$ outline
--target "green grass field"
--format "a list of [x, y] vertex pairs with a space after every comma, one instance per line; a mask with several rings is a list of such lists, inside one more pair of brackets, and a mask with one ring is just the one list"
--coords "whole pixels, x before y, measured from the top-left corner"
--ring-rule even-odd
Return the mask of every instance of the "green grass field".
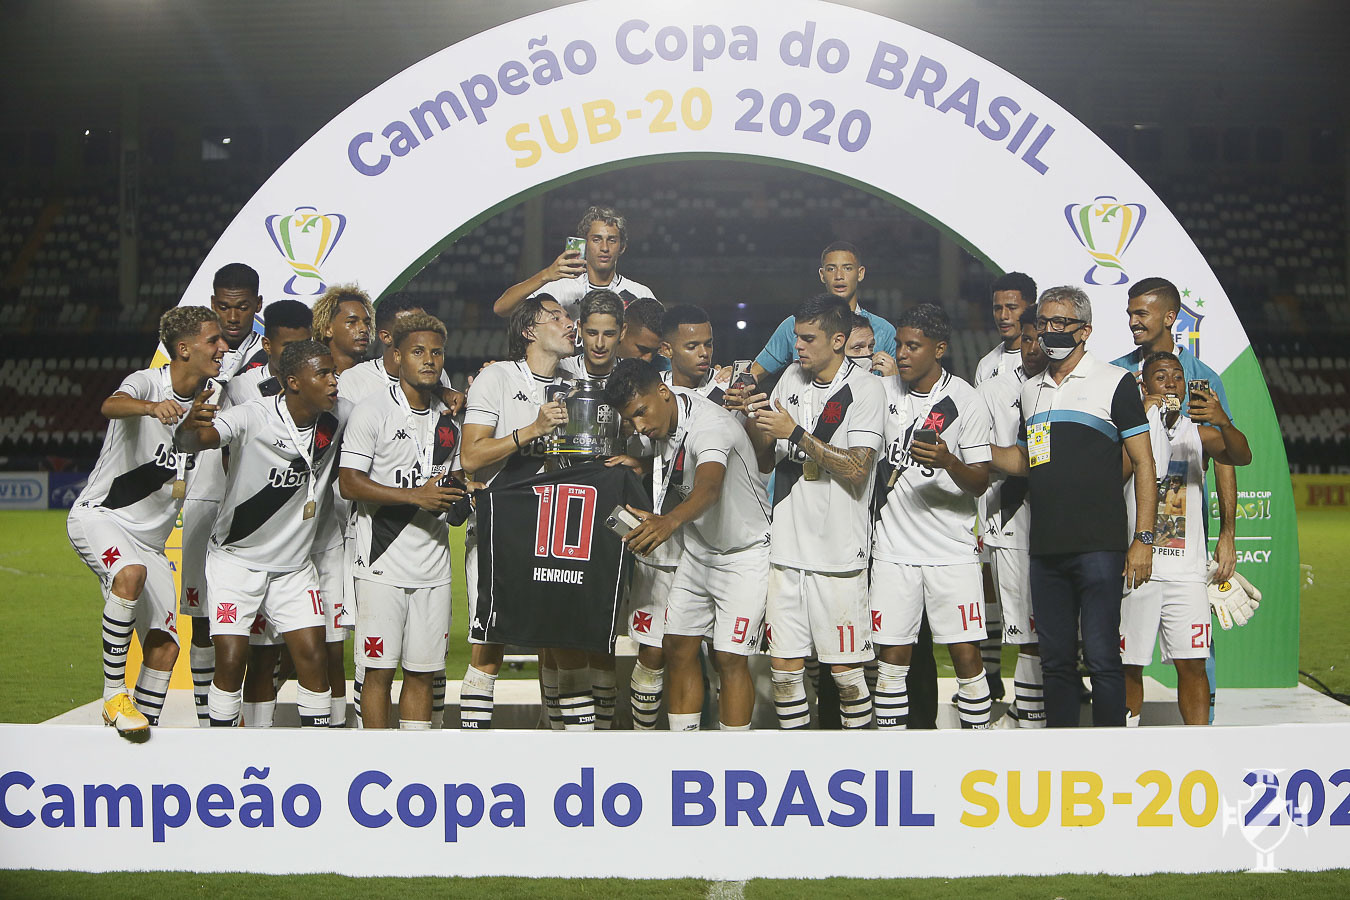
[[[0, 722], [36, 723], [98, 698], [101, 680], [97, 633], [99, 598], [96, 582], [66, 543], [63, 512], [0, 512]], [[139, 873], [133, 877], [65, 872], [0, 871], [0, 897], [53, 898], [95, 893], [106, 898], [141, 897], [150, 892], [183, 897], [216, 896], [275, 898], [357, 893], [369, 899], [413, 895], [433, 897], [491, 896], [564, 898], [627, 895], [661, 897], [735, 896], [737, 887], [690, 879], [652, 882], [611, 879], [578, 880], [478, 879], [415, 879]], [[1116, 876], [1076, 876], [907, 880], [751, 881], [743, 886], [744, 896], [757, 898], [910, 897], [938, 900], [975, 895], [1004, 898], [1086, 898], [1223, 896], [1227, 899], [1350, 895], [1350, 869], [1318, 873]], [[1315, 675], [1336, 692], [1350, 692], [1350, 644], [1342, 612], [1350, 561], [1341, 549], [1350, 544], [1350, 517], [1343, 512], [1303, 512], [1299, 521], [1302, 561], [1312, 567], [1313, 585], [1301, 592], [1300, 669]], [[458, 605], [447, 665], [453, 676], [467, 664], [464, 615]], [[462, 605], [464, 581], [456, 558], [455, 596]], [[52, 621], [69, 623], [67, 628], [42, 627]], [[533, 678], [532, 667], [518, 674]], [[43, 640], [31, 639], [41, 627]]]

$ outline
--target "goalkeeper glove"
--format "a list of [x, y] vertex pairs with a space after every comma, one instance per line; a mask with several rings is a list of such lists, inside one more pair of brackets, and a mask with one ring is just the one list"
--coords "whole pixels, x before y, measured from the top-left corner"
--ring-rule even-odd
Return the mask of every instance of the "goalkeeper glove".
[[1221, 628], [1226, 631], [1232, 629], [1235, 624], [1240, 627], [1248, 622], [1259, 606], [1262, 594], [1239, 573], [1235, 572], [1231, 581], [1214, 583], [1213, 579], [1217, 571], [1217, 562], [1210, 561], [1208, 571], [1210, 582], [1207, 587], [1207, 593], [1213, 612], [1217, 616]]

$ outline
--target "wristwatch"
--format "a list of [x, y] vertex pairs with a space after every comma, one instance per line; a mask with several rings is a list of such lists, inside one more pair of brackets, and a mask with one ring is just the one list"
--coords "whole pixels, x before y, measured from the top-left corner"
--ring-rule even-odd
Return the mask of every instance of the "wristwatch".
[[1150, 531], [1142, 531], [1134, 533], [1134, 539], [1139, 542], [1145, 545], [1152, 546], [1154, 543], [1154, 532]]

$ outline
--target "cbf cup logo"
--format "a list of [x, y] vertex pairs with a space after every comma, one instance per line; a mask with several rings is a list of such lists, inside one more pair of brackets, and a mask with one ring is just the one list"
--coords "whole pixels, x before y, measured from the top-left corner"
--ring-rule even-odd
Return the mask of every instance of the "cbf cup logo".
[[[1183, 299], [1181, 306], [1172, 328], [1176, 347], [1179, 350], [1184, 348], [1189, 350], [1191, 354], [1198, 358], [1200, 357], [1200, 325], [1205, 316]], [[1192, 292], [1188, 290], [1181, 290], [1182, 298], [1190, 298]], [[1194, 298], [1195, 306], [1203, 306], [1203, 299]]]
[[[1129, 280], [1121, 259], [1144, 223], [1147, 211], [1141, 203], [1121, 203], [1113, 196], [1101, 195], [1088, 204], [1068, 204], [1064, 211], [1071, 231], [1095, 262], [1086, 272], [1084, 279], [1089, 285], [1122, 285]], [[1099, 280], [1099, 272], [1102, 277], [1115, 280]]]
[[335, 213], [319, 214], [315, 207], [299, 207], [290, 215], [270, 215], [264, 223], [272, 242], [294, 272], [284, 285], [284, 293], [295, 296], [319, 295], [327, 289], [319, 269], [336, 247], [345, 230], [346, 216]]

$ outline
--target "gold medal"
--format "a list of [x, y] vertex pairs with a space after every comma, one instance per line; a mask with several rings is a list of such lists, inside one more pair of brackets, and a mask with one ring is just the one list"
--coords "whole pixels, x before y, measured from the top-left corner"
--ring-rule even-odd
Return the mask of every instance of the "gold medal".
[[820, 479], [821, 471], [819, 463], [812, 459], [807, 458], [802, 464], [803, 478], [807, 481], [816, 481]]
[[181, 479], [174, 480], [172, 488], [172, 498], [180, 500], [185, 498], [186, 488], [185, 480]]
[[303, 519], [307, 520], [314, 518], [316, 511], [316, 503], [312, 500], [308, 500], [304, 506], [303, 511]]

